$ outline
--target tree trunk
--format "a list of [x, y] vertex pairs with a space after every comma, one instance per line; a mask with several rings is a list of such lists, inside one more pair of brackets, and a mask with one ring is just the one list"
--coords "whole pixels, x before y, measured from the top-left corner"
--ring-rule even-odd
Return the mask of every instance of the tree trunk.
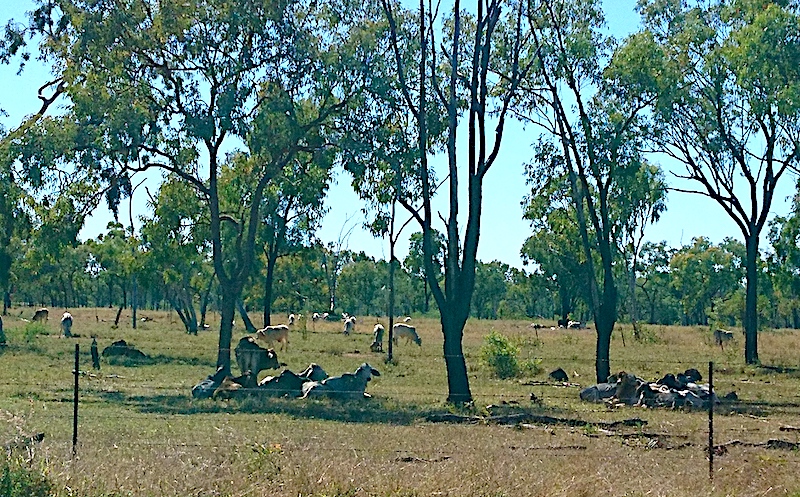
[[132, 315], [132, 328], [135, 329], [137, 328], [137, 308], [138, 288], [137, 279], [134, 274], [132, 277], [131, 303]]
[[242, 301], [237, 299], [235, 305], [238, 310], [246, 330], [249, 333], [255, 332], [256, 328], [250, 319], [248, 315], [245, 307]]
[[4, 291], [3, 300], [3, 310], [2, 314], [7, 316], [7, 313], [8, 309], [12, 306], [12, 302], [10, 292], [7, 290]]
[[617, 292], [611, 274], [610, 266], [604, 269], [606, 279], [603, 290], [602, 300], [594, 317], [597, 336], [596, 353], [596, 378], [598, 383], [606, 382], [611, 373], [610, 364], [610, 345], [611, 337], [616, 321]]
[[263, 321], [265, 327], [271, 325], [271, 305], [273, 298], [273, 291], [274, 271], [276, 263], [274, 259], [270, 258], [267, 263], [264, 294], [264, 306]]
[[464, 404], [472, 401], [466, 364], [462, 344], [464, 327], [467, 319], [452, 317], [451, 309], [444, 308], [441, 313], [441, 320], [444, 339], [443, 350], [445, 360], [448, 382], [448, 394], [447, 402], [455, 404]]
[[206, 325], [206, 317], [209, 299], [212, 287], [213, 287], [214, 277], [212, 276], [201, 299], [200, 306], [200, 327], [205, 329]]
[[758, 239], [757, 235], [751, 235], [746, 240], [746, 293], [744, 326], [745, 336], [745, 360], [747, 364], [754, 364], [758, 363], [758, 345], [757, 347], [758, 333], [757, 296], [757, 280], [758, 272], [757, 268], [758, 258]]
[[230, 375], [231, 371], [231, 347], [233, 322], [237, 300], [237, 296], [234, 295], [222, 288], [222, 299], [220, 307], [220, 312], [221, 316], [218, 349], [217, 369], [222, 369], [225, 375]]

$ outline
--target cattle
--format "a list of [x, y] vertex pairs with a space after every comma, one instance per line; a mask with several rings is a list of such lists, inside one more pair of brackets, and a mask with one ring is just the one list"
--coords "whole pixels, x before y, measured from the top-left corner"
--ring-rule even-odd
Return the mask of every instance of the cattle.
[[415, 342], [419, 347], [421, 345], [421, 339], [418, 335], [416, 331], [415, 327], [404, 323], [396, 323], [393, 327], [393, 342], [397, 345], [399, 338], [405, 338], [407, 343]]
[[252, 393], [257, 386], [255, 381], [255, 377], [248, 371], [238, 377], [225, 376], [213, 393], [212, 398], [226, 400], [236, 397], [240, 397], [244, 394]]
[[296, 315], [292, 313], [288, 315], [288, 325], [291, 326], [295, 324], [296, 319]]
[[277, 376], [269, 376], [264, 378], [259, 384], [258, 389], [258, 393], [263, 395], [280, 397], [284, 396], [289, 397], [300, 397], [302, 394], [302, 385], [310, 380], [292, 372], [286, 368]]
[[197, 384], [192, 389], [192, 397], [198, 399], [210, 398], [226, 377], [224, 367], [219, 367], [214, 375], [209, 375], [208, 377]]
[[126, 358], [138, 361], [145, 361], [149, 359], [147, 355], [133, 346], [128, 344], [126, 341], [121, 339], [114, 342], [109, 346], [103, 349], [102, 354], [103, 357], [126, 357]]
[[49, 313], [48, 309], [44, 308], [39, 308], [41, 309], [36, 310], [34, 315], [32, 319], [33, 322], [39, 322], [43, 323], [47, 321], [49, 317]]
[[404, 317], [401, 322], [408, 323], [410, 322], [412, 318], [409, 315], [408, 317]]
[[585, 323], [583, 323], [579, 321], [573, 321], [571, 320], [567, 322], [567, 324], [566, 328], [569, 329], [585, 329], [586, 327]]
[[322, 367], [315, 363], [311, 363], [307, 368], [297, 375], [303, 378], [314, 381], [321, 381], [329, 377], [328, 375]]
[[327, 397], [340, 400], [355, 400], [371, 396], [365, 392], [367, 384], [373, 376], [380, 376], [379, 372], [367, 363], [363, 363], [354, 373], [346, 373], [340, 376], [328, 378], [319, 382], [314, 381], [303, 384], [302, 389], [304, 398]]
[[71, 330], [73, 322], [73, 316], [68, 312], [64, 312], [61, 319], [60, 324], [63, 336], [68, 337], [72, 337]]
[[626, 404], [631, 405], [635, 404], [638, 400], [637, 392], [643, 381], [639, 380], [635, 375], [623, 371], [617, 374], [618, 380], [616, 386], [616, 390], [612, 401], [615, 401]]
[[566, 328], [568, 324], [569, 320], [566, 318], [561, 318], [557, 320], [557, 326], [560, 328]]
[[255, 379], [262, 370], [273, 369], [278, 369], [280, 366], [276, 352], [272, 349], [266, 349], [259, 346], [255, 339], [251, 335], [241, 338], [235, 349], [235, 357], [240, 370], [244, 374], [249, 371]]
[[349, 335], [350, 333], [355, 331], [356, 321], [356, 320], [355, 316], [350, 316], [346, 318], [345, 317], [344, 323], [343, 332], [345, 335]]
[[555, 381], [568, 382], [569, 378], [567, 374], [562, 368], [559, 368], [549, 373], [549, 377]]
[[383, 340], [385, 329], [383, 325], [377, 322], [373, 329], [373, 341], [369, 348], [373, 352], [383, 352]]
[[281, 324], [281, 325], [268, 326], [256, 331], [255, 336], [256, 340], [266, 343], [267, 347], [271, 347], [274, 342], [281, 342], [281, 350], [288, 349], [288, 339], [289, 327], [286, 325]]
[[723, 343], [724, 342], [733, 340], [733, 333], [729, 331], [721, 329], [716, 329], [713, 333], [716, 344], [720, 346], [722, 350], [724, 350]]
[[600, 383], [586, 388], [581, 391], [579, 395], [581, 400], [589, 402], [602, 402], [613, 397], [616, 391], [616, 383]]

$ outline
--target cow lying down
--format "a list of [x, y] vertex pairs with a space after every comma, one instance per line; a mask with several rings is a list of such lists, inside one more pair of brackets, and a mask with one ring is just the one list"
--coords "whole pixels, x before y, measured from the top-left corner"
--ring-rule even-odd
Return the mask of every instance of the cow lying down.
[[[257, 377], [249, 370], [244, 371], [240, 376], [236, 377], [226, 375], [220, 367], [215, 374], [210, 375], [192, 388], [192, 397], [199, 399], [207, 398], [226, 399], [248, 395], [261, 395], [273, 397], [302, 397], [302, 385], [307, 382], [322, 381], [328, 377], [327, 373], [317, 364], [313, 363], [299, 375], [285, 368], [278, 376], [268, 376], [257, 383]], [[277, 362], [277, 355], [273, 359]], [[274, 357], [270, 356], [270, 362]]]
[[607, 402], [613, 404], [623, 404], [648, 407], [691, 408], [707, 408], [710, 402], [719, 403], [715, 394], [711, 392], [707, 384], [697, 384], [702, 378], [698, 370], [692, 368], [676, 375], [668, 374], [654, 382], [648, 382], [634, 375], [624, 372], [611, 376], [607, 382], [594, 385], [579, 392], [581, 400], [592, 402]]
[[321, 381], [308, 382], [302, 385], [303, 398], [311, 398], [326, 397], [343, 400], [348, 399], [359, 399], [371, 396], [365, 392], [367, 384], [373, 376], [380, 376], [379, 372], [367, 363], [363, 363], [354, 373], [346, 373], [340, 376], [327, 378]]

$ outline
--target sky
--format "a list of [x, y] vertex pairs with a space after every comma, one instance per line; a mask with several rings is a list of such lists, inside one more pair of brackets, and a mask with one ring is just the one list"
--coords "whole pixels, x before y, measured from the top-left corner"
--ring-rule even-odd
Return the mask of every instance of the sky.
[[[515, 267], [523, 267], [519, 251], [524, 242], [531, 234], [529, 224], [522, 219], [522, 200], [529, 191], [524, 177], [524, 164], [530, 160], [532, 153], [531, 145], [539, 135], [537, 130], [512, 124], [506, 131], [498, 160], [486, 176], [485, 182], [482, 227], [478, 256], [484, 262], [498, 260]], [[667, 210], [658, 222], [646, 228], [646, 239], [654, 242], [665, 241], [674, 248], [689, 244], [694, 237], [704, 236], [717, 244], [727, 237], [743, 239], [739, 229], [717, 203], [702, 196], [671, 191], [668, 195]], [[363, 226], [362, 202], [352, 190], [348, 173], [338, 170], [326, 201], [329, 210], [317, 235], [323, 242], [336, 242], [347, 232], [345, 247], [355, 251], [363, 251], [371, 256], [388, 259], [389, 246], [387, 239], [375, 239]], [[46, 73], [32, 61], [22, 75], [16, 75], [16, 66], [0, 66], [0, 106], [9, 115], [0, 117], [0, 122], [7, 130], [15, 127], [23, 117], [38, 110], [37, 88], [48, 78]], [[610, 33], [620, 38], [636, 30], [639, 20], [634, 10], [636, 0], [605, 0], [605, 11]], [[133, 207], [134, 217], [145, 212], [145, 187], [155, 192], [159, 176], [151, 173], [147, 178], [134, 176], [133, 185], [145, 180], [144, 185], [137, 190], [132, 202], [124, 201], [120, 208], [120, 221], [129, 225], [129, 204]], [[29, 0], [0, 0], [0, 23], [4, 26], [9, 19], [23, 19], [26, 11], [32, 8], [33, 2]], [[788, 214], [796, 178], [785, 177], [771, 209], [770, 217]], [[113, 215], [101, 206], [87, 221], [80, 235], [85, 240], [104, 232]], [[412, 222], [404, 229], [397, 247], [397, 256], [401, 259], [408, 253], [408, 237], [420, 228]], [[670, 173], [671, 163], [661, 162], [669, 183], [674, 186], [680, 184]], [[447, 206], [441, 201], [434, 206], [445, 218]], [[765, 232], [761, 245], [762, 249], [767, 247]], [[435, 157], [433, 161], [443, 161], [444, 157]], [[401, 217], [399, 223], [403, 223], [408, 217]]]

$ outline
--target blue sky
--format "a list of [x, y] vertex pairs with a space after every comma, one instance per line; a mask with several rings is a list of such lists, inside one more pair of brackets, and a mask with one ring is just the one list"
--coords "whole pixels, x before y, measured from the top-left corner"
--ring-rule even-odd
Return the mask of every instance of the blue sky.
[[[531, 146], [538, 134], [537, 130], [513, 126], [506, 132], [498, 161], [486, 176], [481, 238], [478, 256], [483, 261], [499, 260], [516, 267], [522, 267], [518, 251], [530, 233], [529, 225], [522, 219], [521, 202], [527, 191], [522, 165], [531, 158]], [[742, 238], [738, 228], [715, 202], [698, 195], [669, 192], [667, 211], [658, 223], [647, 228], [647, 240], [664, 241], [675, 247], [687, 244], [695, 237], [704, 235], [716, 243], [727, 237]], [[350, 188], [350, 178], [346, 173], [338, 171], [327, 201], [329, 211], [317, 235], [324, 241], [336, 241], [342, 233], [352, 230], [347, 242], [347, 248], [383, 258], [388, 256], [388, 241], [374, 238], [363, 228], [362, 203]], [[0, 121], [7, 129], [15, 126], [23, 116], [38, 111], [39, 105], [35, 90], [48, 78], [46, 72], [36, 67], [35, 60], [21, 76], [16, 75], [16, 67], [0, 66], [0, 107], [8, 113], [8, 117], [0, 117]], [[610, 31], [619, 37], [636, 30], [639, 16], [634, 12], [635, 0], [606, 0], [606, 15]], [[3, 27], [10, 18], [21, 19], [33, 3], [28, 0], [0, 0], [0, 21]], [[787, 214], [794, 189], [794, 178], [786, 177], [771, 210], [771, 216]], [[100, 208], [88, 221], [81, 235], [84, 239], [91, 238], [104, 231], [112, 216], [106, 209]], [[412, 223], [406, 227], [396, 252], [401, 259], [407, 252], [407, 237], [419, 229]], [[139, 188], [133, 200], [134, 215], [143, 211], [145, 203], [144, 188]], [[121, 206], [120, 216], [121, 222], [128, 223], [128, 201]], [[152, 175], [146, 184], [152, 191], [157, 185], [157, 175]], [[667, 172], [668, 181], [675, 183], [669, 172], [670, 164], [662, 163]], [[444, 213], [446, 205], [435, 207]]]

